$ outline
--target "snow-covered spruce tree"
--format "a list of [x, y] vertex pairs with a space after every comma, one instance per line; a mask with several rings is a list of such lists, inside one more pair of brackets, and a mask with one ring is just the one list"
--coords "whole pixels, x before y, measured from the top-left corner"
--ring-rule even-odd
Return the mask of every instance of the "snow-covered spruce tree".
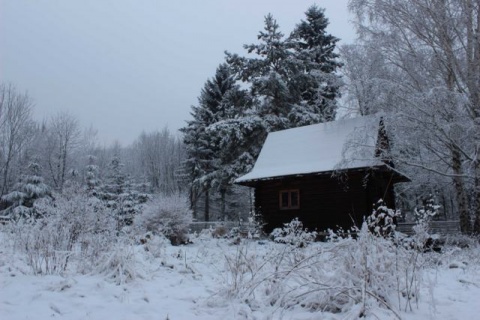
[[36, 212], [34, 207], [34, 203], [36, 200], [50, 195], [50, 190], [49, 186], [45, 184], [43, 179], [41, 176], [41, 168], [39, 164], [33, 161], [29, 166], [29, 174], [22, 176], [19, 182], [14, 186], [13, 191], [3, 196], [1, 201], [5, 201], [10, 206], [3, 212], [15, 220], [22, 218], [36, 218]]
[[96, 163], [96, 157], [92, 155], [88, 155], [88, 163], [86, 167], [85, 168], [85, 182], [87, 191], [89, 195], [93, 196], [97, 196], [99, 186], [100, 186], [101, 182], [99, 178], [99, 171], [98, 166], [94, 163]]
[[112, 159], [108, 168], [108, 173], [98, 193], [98, 197], [106, 202], [107, 207], [112, 208], [117, 220], [117, 229], [120, 229], [126, 225], [131, 225], [134, 217], [140, 210], [141, 205], [148, 200], [148, 196], [142, 193], [139, 193], [132, 189], [132, 185], [128, 178], [123, 171], [123, 165], [118, 155], [115, 155]]
[[[294, 83], [300, 93], [304, 107], [310, 109], [311, 112], [320, 116], [320, 122], [335, 120], [337, 106], [336, 101], [340, 94], [339, 88], [341, 84], [340, 79], [335, 73], [342, 65], [338, 60], [339, 56], [335, 51], [336, 43], [340, 40], [325, 31], [329, 23], [325, 15], [325, 10], [313, 4], [305, 13], [307, 19], [301, 21], [295, 28], [287, 40], [288, 46], [294, 50], [294, 55], [301, 63], [304, 69], [291, 79]], [[302, 119], [292, 119], [293, 121], [302, 122]]]
[[258, 34], [259, 43], [243, 46], [249, 54], [254, 54], [258, 57], [242, 57], [236, 54], [227, 53], [227, 60], [236, 72], [239, 79], [250, 84], [251, 95], [255, 98], [254, 111], [261, 118], [265, 133], [272, 131], [322, 122], [333, 119], [337, 108], [335, 99], [339, 94], [340, 79], [335, 73], [340, 64], [334, 51], [337, 39], [324, 31], [329, 22], [325, 17], [322, 10], [314, 6], [306, 12], [307, 20], [299, 23], [288, 39], [282, 34], [276, 21], [270, 14], [265, 17], [265, 28]]
[[116, 199], [118, 195], [124, 191], [125, 187], [126, 176], [123, 172], [123, 166], [118, 155], [117, 155], [112, 158], [110, 163], [108, 167], [108, 172], [102, 189], [102, 197], [106, 200], [111, 200]]
[[192, 207], [194, 207], [199, 195], [203, 193], [205, 198], [204, 218], [207, 222], [210, 218], [209, 201], [211, 196], [210, 191], [219, 191], [222, 198], [222, 218], [225, 212], [225, 195], [228, 190], [232, 177], [231, 171], [225, 167], [236, 158], [237, 152], [232, 153], [235, 149], [234, 141], [225, 135], [228, 132], [213, 129], [209, 126], [237, 117], [241, 113], [237, 110], [246, 104], [246, 93], [239, 88], [227, 64], [221, 64], [217, 69], [214, 77], [206, 82], [199, 98], [199, 105], [192, 107], [191, 114], [194, 120], [188, 121], [188, 126], [181, 129], [184, 134], [184, 141], [187, 151], [186, 167], [191, 179], [190, 190]]
[[435, 217], [438, 213], [440, 206], [436, 204], [435, 197], [431, 194], [430, 193], [426, 199], [425, 198], [424, 205], [419, 208], [415, 208], [414, 212], [416, 220], [419, 222], [428, 222]]
[[301, 96], [294, 84], [290, 79], [302, 71], [302, 67], [294, 57], [287, 45], [284, 38], [284, 34], [280, 32], [278, 24], [271, 14], [265, 16], [265, 22], [264, 31], [260, 31], [258, 35], [259, 44], [243, 45], [249, 54], [255, 54], [257, 57], [252, 58], [242, 57], [236, 54], [226, 53], [228, 62], [236, 72], [239, 79], [250, 84], [251, 95], [256, 98], [254, 108], [256, 113], [262, 120], [265, 132], [288, 128], [292, 126], [288, 120], [288, 116], [294, 105], [300, 102]]

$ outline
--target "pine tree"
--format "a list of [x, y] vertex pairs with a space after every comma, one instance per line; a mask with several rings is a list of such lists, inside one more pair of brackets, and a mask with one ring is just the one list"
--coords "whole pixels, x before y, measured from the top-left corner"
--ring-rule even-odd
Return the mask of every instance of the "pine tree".
[[321, 122], [334, 120], [337, 107], [336, 100], [340, 95], [339, 88], [341, 83], [339, 78], [335, 73], [342, 65], [338, 60], [339, 55], [335, 53], [336, 43], [340, 40], [325, 31], [329, 23], [324, 12], [325, 10], [313, 4], [305, 13], [307, 21], [303, 20], [297, 25], [287, 41], [289, 45], [295, 52], [295, 57], [303, 64], [303, 69], [293, 80], [296, 84], [302, 98], [306, 105], [311, 108], [311, 112], [320, 116]]
[[265, 17], [265, 28], [258, 34], [259, 43], [243, 46], [249, 54], [254, 54], [258, 57], [251, 58], [241, 57], [236, 54], [227, 53], [227, 60], [237, 73], [238, 79], [250, 84], [251, 91], [256, 100], [255, 111], [262, 118], [266, 133], [272, 131], [333, 120], [336, 112], [336, 99], [339, 95], [340, 77], [334, 73], [342, 65], [336, 60], [338, 56], [334, 51], [338, 39], [327, 33], [325, 29], [328, 24], [328, 20], [324, 15], [324, 10], [312, 5], [306, 13], [307, 21], [302, 21], [286, 40], [279, 30], [279, 26], [274, 18], [270, 14]]
[[263, 119], [263, 123], [266, 132], [287, 128], [291, 126], [288, 120], [288, 114], [294, 104], [300, 102], [300, 96], [290, 80], [296, 73], [300, 72], [301, 68], [296, 62], [288, 48], [284, 38], [284, 34], [280, 32], [278, 24], [271, 14], [265, 16], [265, 26], [263, 31], [260, 31], [258, 36], [259, 44], [243, 45], [249, 54], [254, 54], [258, 57], [250, 58], [240, 57], [239, 55], [227, 53], [227, 61], [237, 73], [238, 79], [250, 84], [251, 95], [255, 97], [255, 112]]
[[85, 181], [87, 189], [89, 195], [96, 196], [98, 191], [99, 190], [97, 190], [100, 185], [100, 181], [98, 177], [99, 172], [98, 167], [95, 163], [96, 161], [96, 157], [92, 155], [88, 155], [88, 163], [86, 167], [85, 168]]
[[112, 209], [116, 217], [117, 223], [117, 229], [120, 230], [124, 225], [129, 225], [133, 222], [133, 218], [138, 209], [136, 205], [138, 204], [130, 187], [130, 181], [128, 181], [128, 177], [124, 174], [123, 169], [124, 166], [117, 154], [112, 159], [108, 167], [108, 173], [100, 190], [98, 197], [105, 201], [107, 207]]
[[206, 82], [199, 98], [199, 105], [192, 107], [192, 114], [193, 120], [188, 122], [187, 127], [180, 129], [184, 134], [184, 142], [187, 147], [187, 158], [186, 165], [191, 178], [191, 198], [192, 207], [194, 207], [200, 193], [203, 193], [205, 198], [205, 220], [208, 221], [210, 217], [209, 207], [210, 191], [214, 188], [222, 193], [226, 192], [226, 185], [225, 181], [229, 179], [225, 177], [225, 172], [221, 170], [226, 160], [221, 157], [225, 154], [221, 148], [226, 148], [225, 141], [218, 131], [210, 129], [215, 124], [238, 115], [237, 106], [241, 105], [240, 101], [243, 101], [244, 93], [235, 82], [235, 80], [227, 64], [221, 64], [217, 69], [214, 77]]
[[114, 199], [120, 194], [124, 191], [125, 185], [126, 176], [123, 172], [123, 166], [118, 155], [115, 155], [112, 159], [108, 167], [108, 172], [103, 189], [103, 199]]
[[28, 166], [29, 174], [22, 176], [19, 182], [14, 187], [14, 191], [7, 194], [2, 197], [2, 201], [4, 201], [10, 205], [5, 211], [5, 213], [14, 219], [22, 218], [35, 217], [36, 214], [34, 206], [34, 202], [38, 199], [51, 195], [50, 187], [44, 183], [44, 180], [41, 176], [41, 167], [37, 162], [33, 162]]

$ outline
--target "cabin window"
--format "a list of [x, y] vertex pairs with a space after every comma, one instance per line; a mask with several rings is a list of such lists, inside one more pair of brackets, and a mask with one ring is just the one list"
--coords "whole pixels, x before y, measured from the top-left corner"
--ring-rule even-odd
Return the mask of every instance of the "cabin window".
[[295, 190], [284, 190], [280, 191], [279, 196], [279, 203], [280, 209], [285, 210], [294, 209], [298, 209], [299, 207], [300, 200], [299, 195], [299, 190], [297, 189]]

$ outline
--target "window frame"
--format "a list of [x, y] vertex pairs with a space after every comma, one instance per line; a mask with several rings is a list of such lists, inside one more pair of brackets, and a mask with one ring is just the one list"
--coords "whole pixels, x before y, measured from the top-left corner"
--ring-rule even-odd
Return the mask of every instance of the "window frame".
[[[284, 189], [279, 191], [279, 206], [280, 210], [295, 210], [300, 209], [300, 193], [299, 189]], [[288, 194], [288, 204], [287, 206], [283, 206], [283, 196], [285, 193]], [[292, 194], [293, 194], [296, 193], [297, 195], [297, 205], [295, 206], [292, 205]]]

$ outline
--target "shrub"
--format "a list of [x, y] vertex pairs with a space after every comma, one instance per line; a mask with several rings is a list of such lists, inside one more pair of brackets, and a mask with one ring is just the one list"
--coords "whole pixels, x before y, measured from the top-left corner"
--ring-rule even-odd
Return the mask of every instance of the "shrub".
[[185, 197], [178, 195], [169, 196], [157, 197], [147, 203], [143, 212], [135, 217], [135, 225], [143, 232], [151, 232], [154, 234], [161, 234], [168, 238], [173, 245], [183, 244], [188, 242], [188, 229], [192, 219], [191, 213], [186, 200]]
[[138, 275], [136, 269], [136, 262], [134, 249], [132, 245], [128, 243], [122, 243], [118, 242], [107, 252], [103, 252], [98, 264], [97, 272], [104, 275], [108, 278], [114, 280], [117, 285], [123, 284], [135, 279]]
[[314, 231], [310, 232], [306, 229], [303, 228], [303, 223], [296, 218], [289, 223], [285, 223], [283, 228], [277, 228], [272, 231], [270, 235], [274, 242], [290, 244], [299, 247], [305, 247], [309, 243], [315, 241], [318, 233]]
[[384, 201], [381, 198], [376, 204], [371, 215], [367, 217], [367, 222], [370, 232], [378, 236], [387, 237], [393, 237], [396, 227], [395, 223], [395, 219], [400, 216], [400, 212], [394, 210], [387, 207]]

